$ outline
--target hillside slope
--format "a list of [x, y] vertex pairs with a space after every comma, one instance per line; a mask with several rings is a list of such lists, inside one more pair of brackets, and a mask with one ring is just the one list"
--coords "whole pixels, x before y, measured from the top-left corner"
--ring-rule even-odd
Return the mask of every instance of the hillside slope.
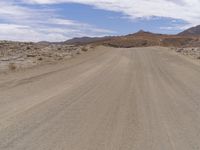
[[180, 36], [200, 36], [200, 25], [198, 25], [198, 26], [190, 28], [178, 34]]
[[87, 44], [97, 42], [108, 40], [113, 37], [81, 37], [79, 38], [75, 38], [68, 40], [63, 43], [68, 44]]

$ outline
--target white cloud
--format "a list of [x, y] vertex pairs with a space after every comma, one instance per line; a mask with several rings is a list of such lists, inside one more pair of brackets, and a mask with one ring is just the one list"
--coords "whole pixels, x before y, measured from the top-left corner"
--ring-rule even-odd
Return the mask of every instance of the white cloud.
[[99, 29], [93, 28], [89, 29], [85, 28], [86, 29], [78, 28], [53, 27], [43, 26], [45, 27], [40, 26], [36, 28], [31, 26], [26, 26], [14, 24], [5, 24], [1, 23], [0, 26], [0, 40], [4, 40], [23, 41], [32, 41], [36, 42], [41, 41], [50, 41], [54, 42], [59, 41], [64, 41], [74, 37], [87, 36], [85, 35], [93, 37], [94, 36], [102, 36], [107, 35], [104, 33], [112, 32], [103, 29]]
[[69, 2], [85, 4], [95, 6], [96, 8], [114, 11], [121, 12], [129, 16], [133, 19], [140, 17], [145, 18], [143, 17], [148, 18], [153, 16], [164, 17], [179, 19], [181, 19], [187, 22], [192, 25], [195, 25], [200, 24], [200, 0], [28, 0], [29, 3], [45, 4], [62, 3], [69, 3]]
[[170, 31], [175, 30], [185, 30], [191, 27], [191, 25], [189, 24], [184, 25], [180, 25], [174, 24], [176, 25], [168, 26], [160, 27], [160, 29], [165, 30], [172, 30]]
[[62, 41], [66, 39], [66, 37], [61, 34], [59, 34], [55, 32], [51, 33], [52, 32], [44, 32], [46, 31], [41, 32], [40, 30], [32, 28], [33, 27], [19, 25], [13, 24], [0, 24], [0, 40], [5, 40], [22, 41], [40, 41], [44, 39], [48, 41]]
[[16, 0], [12, 0], [8, 2], [4, 0], [0, 2], [1, 7], [0, 12], [0, 40], [4, 40], [25, 41], [64, 41], [71, 38], [78, 36], [95, 36], [106, 35], [112, 33], [112, 31], [95, 27], [95, 26], [84, 23], [78, 21], [59, 18], [62, 17], [57, 14], [57, 10], [49, 9], [47, 7], [39, 8], [32, 8], [24, 5], [20, 5]]
[[78, 23], [72, 20], [63, 19], [57, 18], [53, 18], [52, 20], [52, 18], [48, 20], [48, 22], [53, 24], [64, 25], [73, 26], [78, 24]]

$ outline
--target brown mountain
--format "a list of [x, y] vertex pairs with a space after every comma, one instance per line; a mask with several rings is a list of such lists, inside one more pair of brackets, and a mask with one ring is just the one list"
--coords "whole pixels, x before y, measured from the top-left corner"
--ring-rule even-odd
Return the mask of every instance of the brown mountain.
[[142, 30], [140, 30], [137, 32], [132, 34], [126, 35], [129, 36], [159, 36], [163, 34], [159, 34], [146, 31]]
[[68, 44], [79, 44], [77, 45], [81, 44], [79, 45], [86, 44], [97, 42], [108, 40], [113, 37], [81, 37], [79, 38], [75, 38], [68, 40], [63, 43]]
[[125, 48], [134, 47], [144, 47], [153, 46], [157, 46], [176, 47], [181, 47], [187, 45], [193, 41], [195, 39], [192, 37], [185, 37], [174, 35], [158, 34], [140, 30], [139, 32], [132, 34], [127, 35], [125, 36], [121, 36], [113, 38], [108, 41], [104, 41], [104, 44], [107, 45], [115, 47], [127, 47]]
[[88, 44], [92, 43], [97, 44], [101, 44], [116, 47], [122, 47], [126, 48], [133, 47], [141, 47], [156, 46], [175, 47], [198, 47], [200, 44], [200, 26], [196, 26], [196, 27], [191, 28], [182, 32], [179, 34], [175, 35], [159, 34], [141, 30], [135, 33], [123, 36], [99, 37], [93, 38], [88, 37], [76, 38], [63, 42], [66, 44]]
[[178, 34], [180, 36], [200, 36], [200, 25], [198, 25], [198, 26], [190, 28]]

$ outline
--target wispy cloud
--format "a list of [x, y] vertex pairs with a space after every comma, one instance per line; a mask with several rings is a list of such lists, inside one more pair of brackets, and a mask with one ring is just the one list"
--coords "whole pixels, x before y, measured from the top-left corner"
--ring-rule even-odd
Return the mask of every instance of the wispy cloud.
[[133, 19], [138, 18], [148, 18], [154, 16], [171, 18], [180, 19], [185, 21], [189, 24], [194, 25], [200, 24], [200, 1], [198, 0], [138, 0], [87, 0], [26, 0], [26, 2], [40, 4], [44, 4], [65, 3], [70, 3], [68, 2], [77, 3], [91, 5], [97, 8], [102, 9], [114, 11], [121, 12]]
[[165, 30], [185, 30], [191, 27], [191, 25], [189, 24], [183, 25], [177, 24], [173, 24], [175, 25], [168, 26], [160, 27], [160, 29]]
[[42, 30], [44, 29], [35, 29], [29, 26], [25, 26], [13, 24], [0, 24], [0, 40], [5, 40], [5, 39], [9, 40], [20, 41], [40, 41], [46, 39], [44, 40], [51, 41], [60, 41], [65, 40], [66, 37], [61, 34], [58, 32], [57, 31], [49, 32], [50, 29], [46, 30], [48, 29]]
[[73, 37], [80, 36], [100, 36], [109, 34], [114, 32], [109, 30], [98, 28], [95, 26], [85, 23], [74, 20], [64, 19], [66, 18], [60, 18], [63, 16], [58, 15], [56, 9], [50, 9], [46, 7], [42, 8], [43, 9], [37, 7], [35, 8], [29, 7], [25, 5], [21, 5], [23, 1], [15, 1], [15, 0], [8, 2], [4, 0], [0, 2], [1, 9], [0, 10], [0, 40], [6, 40], [29, 41], [63, 41]]

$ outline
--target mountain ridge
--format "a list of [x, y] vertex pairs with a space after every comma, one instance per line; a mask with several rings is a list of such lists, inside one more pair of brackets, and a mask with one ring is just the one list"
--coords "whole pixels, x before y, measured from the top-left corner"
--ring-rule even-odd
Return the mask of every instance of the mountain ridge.
[[198, 26], [192, 27], [190, 28], [185, 30], [182, 32], [176, 35], [183, 36], [200, 36], [200, 25], [196, 25]]
[[93, 37], [88, 37], [76, 38], [66, 41], [65, 44], [78, 44], [82, 45], [87, 44], [101, 44], [116, 47], [123, 47], [127, 48], [132, 47], [138, 47], [157, 46], [164, 46], [168, 47], [173, 46], [177, 47], [186, 46], [199, 46], [200, 40], [200, 32], [196, 32], [200, 26], [200, 25], [195, 27], [194, 27], [184, 31], [178, 34], [174, 35], [162, 34], [150, 32], [149, 31], [139, 30], [138, 32], [131, 34], [120, 36], [99, 37], [91, 38]]

